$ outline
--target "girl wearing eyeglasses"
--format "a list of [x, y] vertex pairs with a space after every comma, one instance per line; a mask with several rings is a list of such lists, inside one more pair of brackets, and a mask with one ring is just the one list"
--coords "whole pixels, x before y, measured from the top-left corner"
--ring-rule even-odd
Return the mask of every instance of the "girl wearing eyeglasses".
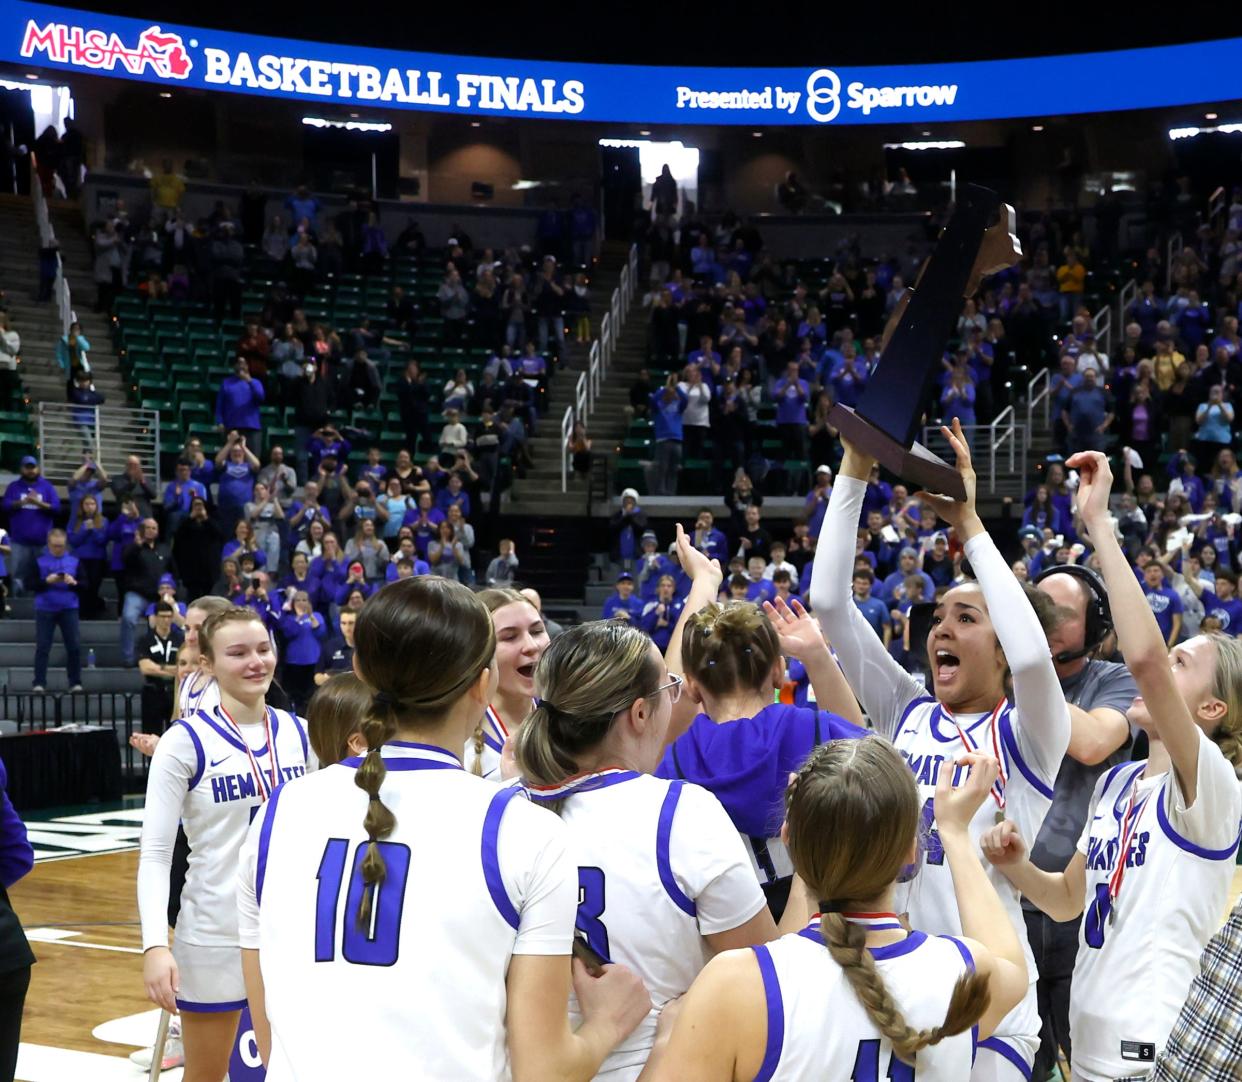
[[[576, 922], [578, 938], [603, 961], [623, 962], [641, 977], [654, 1005], [647, 1019], [607, 1059], [597, 1078], [626, 1082], [638, 1077], [653, 1045], [659, 1012], [684, 993], [713, 953], [773, 940], [778, 933], [741, 841], [716, 797], [694, 784], [650, 776], [663, 754], [670, 717], [682, 690], [681, 677], [670, 674], [658, 650], [642, 632], [612, 620], [573, 627], [554, 640], [540, 660], [535, 676], [537, 706], [514, 736], [517, 766], [533, 800], [559, 813], [569, 829], [579, 866], [579, 903]], [[571, 1019], [577, 1021], [577, 1004], [570, 1002]]]

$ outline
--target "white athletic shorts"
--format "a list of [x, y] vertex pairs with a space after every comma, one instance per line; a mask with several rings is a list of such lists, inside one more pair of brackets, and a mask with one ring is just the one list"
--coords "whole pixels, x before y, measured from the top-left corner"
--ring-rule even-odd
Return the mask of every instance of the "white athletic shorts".
[[223, 1012], [242, 1009], [246, 1003], [246, 998], [239, 947], [200, 946], [175, 939], [172, 950], [179, 972], [179, 989], [176, 1000], [178, 1008], [183, 1011], [209, 1013]]

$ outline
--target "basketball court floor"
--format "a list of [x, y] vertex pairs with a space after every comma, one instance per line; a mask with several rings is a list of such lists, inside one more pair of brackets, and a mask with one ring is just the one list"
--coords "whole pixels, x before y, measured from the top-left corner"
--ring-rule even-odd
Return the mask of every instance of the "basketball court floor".
[[[111, 811], [70, 812], [26, 819], [36, 856], [35, 870], [11, 890], [11, 902], [22, 920], [37, 959], [27, 1000], [17, 1075], [18, 1082], [139, 1082], [147, 1073], [129, 1061], [129, 1053], [152, 1042], [159, 1013], [146, 999], [141, 978], [141, 944], [135, 892], [141, 805], [132, 803]], [[1235, 876], [1230, 906], [1242, 891], [1241, 868]], [[180, 1068], [163, 1073], [162, 1082], [181, 1082]]]

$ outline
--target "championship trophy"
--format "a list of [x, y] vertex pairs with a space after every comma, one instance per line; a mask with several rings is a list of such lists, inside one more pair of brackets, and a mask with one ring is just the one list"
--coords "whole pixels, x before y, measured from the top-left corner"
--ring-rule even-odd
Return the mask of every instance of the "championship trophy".
[[897, 306], [886, 327], [881, 356], [855, 409], [836, 403], [829, 412], [828, 421], [849, 442], [904, 480], [960, 501], [965, 499], [965, 489], [957, 469], [915, 441], [929, 390], [964, 299], [974, 295], [982, 278], [1017, 263], [1023, 253], [1015, 234], [1015, 212], [992, 191], [977, 185], [966, 185], [950, 219], [914, 286]]

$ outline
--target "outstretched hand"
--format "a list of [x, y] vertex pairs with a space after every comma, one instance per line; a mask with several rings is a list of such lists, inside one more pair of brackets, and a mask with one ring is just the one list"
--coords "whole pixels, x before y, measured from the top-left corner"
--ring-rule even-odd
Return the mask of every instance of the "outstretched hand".
[[1079, 471], [1079, 482], [1076, 497], [1077, 506], [1080, 516], [1089, 529], [1105, 522], [1109, 516], [1108, 502], [1113, 483], [1113, 477], [1107, 457], [1097, 451], [1083, 451], [1071, 456], [1066, 463], [1066, 467]]
[[827, 651], [827, 645], [818, 621], [795, 598], [792, 607], [778, 596], [774, 601], [763, 603], [763, 608], [777, 634], [783, 654], [801, 661], [818, 651]]
[[691, 539], [686, 533], [680, 522], [676, 527], [676, 549], [682, 570], [695, 582], [702, 580], [710, 582], [717, 591], [723, 580], [723, 573], [717, 560], [709, 558], [702, 552], [694, 548]]
[[915, 495], [918, 500], [936, 512], [938, 516], [948, 522], [961, 533], [964, 526], [970, 519], [977, 518], [976, 505], [976, 476], [968, 446], [959, 419], [954, 418], [952, 430], [942, 425], [941, 432], [955, 452], [957, 470], [962, 479], [966, 494], [964, 501], [956, 501], [944, 495], [922, 491]]

